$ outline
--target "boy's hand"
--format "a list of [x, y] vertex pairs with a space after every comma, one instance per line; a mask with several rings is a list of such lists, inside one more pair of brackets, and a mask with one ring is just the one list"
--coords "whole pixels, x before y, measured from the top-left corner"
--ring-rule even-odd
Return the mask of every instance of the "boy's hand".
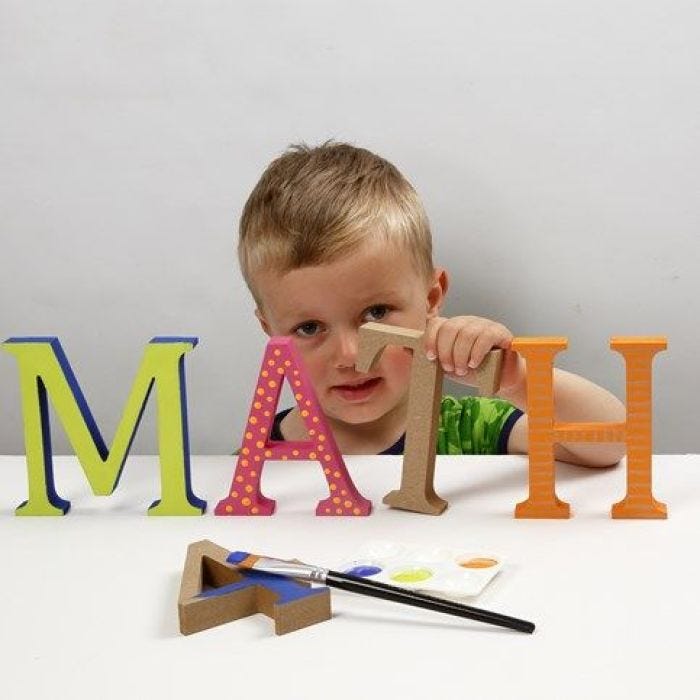
[[433, 317], [428, 319], [424, 339], [427, 359], [439, 361], [446, 375], [457, 382], [472, 386], [476, 384], [476, 370], [488, 352], [495, 348], [501, 348], [505, 350], [500, 386], [500, 390], [507, 390], [522, 382], [525, 376], [524, 363], [515, 351], [509, 350], [514, 335], [503, 325], [485, 318], [473, 316], [459, 316], [451, 318]]

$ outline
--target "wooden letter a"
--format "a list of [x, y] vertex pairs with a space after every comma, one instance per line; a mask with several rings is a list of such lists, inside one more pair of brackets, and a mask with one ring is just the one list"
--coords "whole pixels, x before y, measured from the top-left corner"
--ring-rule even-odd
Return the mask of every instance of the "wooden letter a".
[[[215, 510], [215, 515], [272, 515], [275, 508], [275, 501], [267, 498], [260, 491], [261, 471], [265, 460], [315, 460], [320, 462], [330, 490], [329, 497], [319, 502], [316, 509], [316, 515], [369, 515], [372, 504], [357, 491], [347, 470], [332, 433], [322, 412], [310, 380], [307, 375], [301, 357], [290, 337], [274, 337], [268, 342], [245, 430], [245, 434], [228, 497], [219, 502]], [[310, 439], [306, 441], [271, 441], [269, 437], [284, 379], [289, 382]]]

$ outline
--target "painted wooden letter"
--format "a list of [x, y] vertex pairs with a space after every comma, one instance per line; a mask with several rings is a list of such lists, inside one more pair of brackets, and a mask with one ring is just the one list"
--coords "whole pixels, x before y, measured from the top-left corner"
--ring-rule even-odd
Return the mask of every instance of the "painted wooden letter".
[[186, 635], [198, 632], [260, 612], [274, 619], [276, 634], [281, 635], [331, 618], [330, 592], [327, 587], [310, 588], [310, 584], [269, 574], [241, 571], [230, 563], [230, 552], [207, 540], [189, 544], [182, 577], [178, 606], [181, 633]]
[[146, 349], [111, 446], [107, 448], [71, 367], [58, 339], [54, 337], [21, 337], [7, 339], [2, 348], [17, 358], [19, 368], [29, 487], [29, 499], [17, 508], [16, 515], [63, 515], [69, 510], [70, 502], [60, 497], [55, 490], [51, 446], [48, 404], [49, 397], [61, 421], [94, 493], [98, 495], [110, 495], [117, 486], [133, 439], [152, 387], [157, 385], [158, 431], [160, 466], [161, 498], [150, 506], [148, 515], [198, 515], [205, 511], [206, 503], [191, 492], [184, 365], [184, 355], [195, 347], [197, 338], [153, 338]]
[[[320, 462], [330, 491], [329, 497], [319, 502], [316, 509], [316, 515], [369, 515], [372, 503], [358, 492], [347, 470], [332, 433], [322, 412], [312, 385], [305, 370], [302, 359], [291, 337], [274, 337], [268, 342], [246, 426], [244, 438], [228, 496], [220, 501], [215, 510], [215, 515], [272, 515], [275, 508], [275, 501], [264, 496], [260, 489], [261, 473], [265, 460], [314, 460]], [[310, 439], [306, 441], [272, 441], [270, 435], [284, 380], [289, 382]]]
[[553, 377], [553, 360], [557, 353], [567, 347], [567, 338], [515, 338], [511, 346], [525, 358], [527, 367], [529, 442], [529, 498], [516, 506], [515, 516], [519, 518], [567, 518], [570, 514], [569, 504], [557, 498], [554, 485], [554, 444], [566, 442], [625, 442], [627, 446], [627, 496], [612, 507], [612, 518], [666, 518], [666, 506], [653, 498], [651, 487], [652, 422], [651, 385], [651, 366], [654, 355], [667, 347], [666, 337], [612, 337], [609, 347], [621, 353], [626, 360], [627, 420], [621, 423], [561, 423], [554, 420]]

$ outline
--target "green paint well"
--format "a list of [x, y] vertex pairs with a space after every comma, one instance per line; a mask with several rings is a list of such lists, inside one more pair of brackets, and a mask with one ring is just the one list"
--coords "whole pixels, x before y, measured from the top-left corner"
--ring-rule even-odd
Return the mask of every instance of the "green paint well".
[[391, 580], [401, 583], [415, 583], [427, 580], [432, 577], [432, 572], [425, 568], [411, 568], [398, 571], [391, 576]]

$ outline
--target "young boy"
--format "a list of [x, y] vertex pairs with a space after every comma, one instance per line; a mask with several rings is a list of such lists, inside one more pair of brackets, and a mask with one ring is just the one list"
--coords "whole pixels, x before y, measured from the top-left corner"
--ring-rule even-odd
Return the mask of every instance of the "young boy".
[[[357, 372], [358, 328], [370, 320], [424, 331], [427, 357], [442, 364], [446, 376], [458, 383], [472, 385], [476, 369], [491, 348], [504, 348], [505, 358], [498, 398], [446, 397], [442, 399], [438, 453], [528, 453], [528, 440], [524, 360], [509, 348], [513, 335], [501, 323], [473, 316], [443, 318], [438, 315], [448, 289], [448, 271], [433, 265], [431, 235], [426, 214], [414, 189], [392, 164], [367, 150], [330, 141], [318, 147], [293, 146], [268, 166], [246, 203], [240, 222], [239, 257], [242, 272], [256, 303], [256, 315], [268, 336], [292, 336], [305, 362], [320, 403], [342, 454], [402, 453], [407, 414], [411, 352], [398, 346], [387, 347], [370, 375]], [[554, 380], [555, 410], [558, 421], [624, 421], [626, 408], [612, 394], [579, 376], [557, 369]], [[556, 446], [555, 457], [559, 460], [590, 466], [612, 465], [624, 455], [624, 444], [568, 443]], [[278, 414], [271, 439], [302, 440], [308, 437], [297, 408]]]

